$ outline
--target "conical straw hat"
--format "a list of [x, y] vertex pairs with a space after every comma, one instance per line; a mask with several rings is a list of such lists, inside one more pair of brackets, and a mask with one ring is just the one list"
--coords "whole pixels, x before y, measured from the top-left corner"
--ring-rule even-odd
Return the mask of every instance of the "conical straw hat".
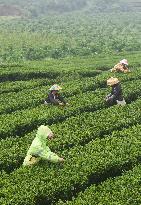
[[128, 61], [125, 59], [124, 59], [119, 62], [122, 64], [128, 65]]
[[111, 86], [116, 84], [120, 82], [119, 81], [118, 78], [114, 78], [112, 77], [107, 80], [107, 85]]
[[55, 90], [57, 90], [58, 91], [62, 89], [59, 85], [55, 84], [48, 90], [52, 90], [50, 91]]

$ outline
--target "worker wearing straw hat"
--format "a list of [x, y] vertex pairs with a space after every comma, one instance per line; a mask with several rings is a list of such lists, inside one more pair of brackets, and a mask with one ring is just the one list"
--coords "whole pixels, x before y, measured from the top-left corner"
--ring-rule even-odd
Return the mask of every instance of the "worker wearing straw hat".
[[107, 85], [112, 87], [112, 90], [110, 94], [106, 96], [106, 99], [105, 99], [108, 104], [111, 105], [117, 104], [120, 105], [124, 106], [126, 103], [123, 97], [122, 92], [121, 86], [119, 81], [118, 78], [114, 78], [112, 77], [107, 80]]
[[44, 103], [45, 104], [61, 105], [68, 105], [68, 102], [67, 104], [63, 97], [59, 94], [59, 91], [62, 89], [59, 85], [55, 84], [49, 89], [50, 91], [50, 93], [49, 93], [47, 98]]
[[121, 72], [126, 73], [130, 72], [130, 71], [127, 66], [128, 66], [128, 61], [126, 59], [122, 59], [124, 60], [121, 60], [118, 64], [114, 66], [115, 67], [111, 69], [111, 72]]

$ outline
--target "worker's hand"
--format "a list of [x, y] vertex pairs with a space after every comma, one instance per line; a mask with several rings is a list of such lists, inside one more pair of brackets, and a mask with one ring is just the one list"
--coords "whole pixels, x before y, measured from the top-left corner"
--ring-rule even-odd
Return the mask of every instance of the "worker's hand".
[[110, 96], [107, 100], [108, 101], [110, 101], [114, 98], [111, 97]]
[[44, 104], [45, 105], [49, 104], [45, 101]]
[[48, 135], [48, 138], [49, 140], [53, 139], [54, 135], [52, 132]]
[[60, 107], [61, 106], [65, 105], [63, 103], [59, 103]]
[[65, 104], [68, 106], [71, 104], [67, 103]]
[[105, 101], [109, 101], [108, 100], [111, 95], [109, 94], [105, 97]]
[[59, 160], [62, 164], [65, 160], [63, 158], [59, 158]]

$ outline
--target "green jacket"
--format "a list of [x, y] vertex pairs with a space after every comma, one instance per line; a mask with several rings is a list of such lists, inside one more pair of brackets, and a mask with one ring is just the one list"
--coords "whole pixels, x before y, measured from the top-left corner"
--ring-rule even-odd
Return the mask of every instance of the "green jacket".
[[[42, 159], [54, 162], [58, 162], [59, 161], [59, 157], [55, 153], [51, 152], [50, 148], [47, 145], [47, 140], [48, 142], [47, 138], [48, 140], [49, 131], [51, 131], [48, 127], [41, 125], [38, 129], [35, 139], [33, 140], [31, 145], [27, 153], [27, 156], [30, 155], [42, 158]], [[47, 131], [44, 129], [45, 127], [47, 130]]]

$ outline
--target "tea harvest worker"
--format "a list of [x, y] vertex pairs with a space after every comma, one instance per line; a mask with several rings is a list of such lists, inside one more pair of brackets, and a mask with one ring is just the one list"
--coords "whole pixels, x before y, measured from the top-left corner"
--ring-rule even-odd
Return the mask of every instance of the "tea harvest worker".
[[108, 104], [111, 105], [117, 104], [120, 105], [124, 106], [126, 103], [123, 97], [122, 92], [121, 86], [119, 80], [116, 78], [111, 77], [111, 79], [110, 77], [107, 81], [107, 85], [112, 87], [112, 89], [111, 93], [107, 95], [105, 99]]
[[111, 72], [121, 72], [125, 73], [132, 72], [128, 69], [127, 65], [128, 67], [128, 61], [125, 59], [122, 60], [117, 64], [114, 66], [115, 67], [111, 69]]
[[59, 85], [55, 84], [48, 90], [50, 90], [50, 94], [49, 92], [47, 99], [46, 98], [44, 104], [48, 104], [59, 105], [68, 105], [68, 102], [67, 104], [63, 97], [59, 94], [59, 91], [62, 89]]
[[38, 129], [37, 132], [35, 139], [33, 140], [31, 145], [30, 146], [26, 156], [24, 160], [23, 165], [26, 166], [37, 164], [40, 160], [45, 160], [56, 163], [59, 162], [64, 162], [64, 159], [60, 157], [56, 154], [52, 152], [51, 151], [49, 147], [47, 145], [47, 141], [53, 139], [53, 135], [54, 136], [52, 132], [48, 127], [48, 126], [41, 125]]

